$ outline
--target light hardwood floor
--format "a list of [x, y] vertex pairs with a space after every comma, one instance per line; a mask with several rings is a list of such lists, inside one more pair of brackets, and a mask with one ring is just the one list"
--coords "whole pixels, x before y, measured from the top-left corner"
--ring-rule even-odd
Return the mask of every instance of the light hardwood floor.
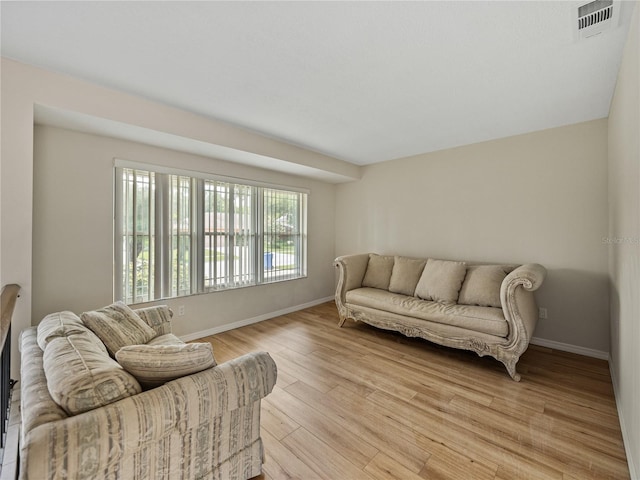
[[260, 479], [329, 479], [334, 480], [417, 479], [504, 480], [523, 479], [629, 479], [629, 475], [607, 362], [533, 346], [523, 355], [518, 366], [523, 381], [514, 383], [500, 363], [473, 353], [440, 347], [419, 339], [411, 339], [348, 320], [340, 329], [335, 304], [329, 303], [202, 339], [212, 343], [219, 363], [253, 350], [267, 350], [278, 365], [278, 382], [273, 392], [262, 403], [262, 434], [267, 458]]

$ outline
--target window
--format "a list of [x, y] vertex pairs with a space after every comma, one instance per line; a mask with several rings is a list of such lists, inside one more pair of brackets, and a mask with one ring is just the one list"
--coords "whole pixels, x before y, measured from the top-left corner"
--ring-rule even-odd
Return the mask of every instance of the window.
[[234, 179], [216, 178], [209, 175], [177, 172], [161, 168], [155, 170], [121, 161], [116, 161], [115, 216], [115, 298], [130, 304], [166, 298], [306, 277], [306, 192], [255, 183], [240, 183]]

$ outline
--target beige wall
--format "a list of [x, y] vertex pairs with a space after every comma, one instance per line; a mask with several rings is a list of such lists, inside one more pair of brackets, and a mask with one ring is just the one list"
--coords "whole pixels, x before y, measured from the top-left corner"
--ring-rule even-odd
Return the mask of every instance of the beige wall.
[[17, 301], [13, 317], [12, 330], [12, 378], [19, 378], [19, 355], [17, 340], [20, 331], [31, 323], [31, 235], [32, 187], [33, 117], [33, 102], [29, 84], [22, 85], [26, 79], [11, 75], [3, 58], [1, 70], [1, 92], [2, 106], [1, 110], [0, 149], [1, 172], [0, 183], [0, 221], [2, 225], [0, 247], [0, 259], [2, 284], [16, 283], [21, 286], [20, 297]]
[[[1, 58], [1, 141], [0, 216], [1, 220], [0, 259], [1, 268], [0, 277], [4, 283], [18, 283], [23, 288], [14, 315], [12, 377], [18, 377], [19, 357], [17, 339], [20, 331], [27, 326], [38, 322], [40, 313], [33, 315], [32, 302], [37, 303], [37, 308], [42, 309], [40, 300], [33, 298], [33, 267], [32, 263], [34, 109], [35, 105], [42, 105], [58, 110], [69, 111], [182, 137], [281, 160], [295, 168], [321, 170], [333, 175], [350, 177], [359, 175], [357, 167], [344, 162], [217, 121], [63, 75]], [[193, 306], [187, 307], [191, 315], [207, 314], [218, 309], [218, 318], [225, 316], [252, 315], [256, 312], [267, 313], [269, 308], [286, 304], [290, 307], [301, 304], [309, 298], [309, 290], [322, 296], [332, 289], [333, 277], [324, 287], [326, 272], [322, 273], [316, 270], [306, 283], [289, 283], [271, 287], [269, 295], [262, 292], [260, 296], [278, 297], [261, 306], [240, 298], [238, 291], [229, 294], [221, 305], [202, 305], [203, 299], [193, 299]], [[330, 238], [333, 224], [331, 220], [323, 228], [328, 234], [310, 239], [310, 245], [325, 248], [324, 238]], [[86, 217], [87, 212], [81, 197], [75, 207], [79, 215]], [[330, 199], [327, 206], [331, 218], [335, 209]], [[177, 328], [178, 333], [189, 330], [185, 323]], [[100, 301], [108, 298], [101, 292]], [[104, 257], [100, 259], [101, 265], [106, 265]], [[243, 305], [237, 312], [231, 305], [237, 308], [239, 304]], [[313, 208], [322, 208], [319, 201]], [[50, 282], [60, 281], [51, 277]]]
[[607, 248], [601, 240], [607, 235], [607, 123], [605, 119], [366, 166], [361, 181], [337, 186], [336, 251], [337, 255], [366, 251], [462, 260], [516, 263], [537, 262], [549, 269], [547, 279], [538, 293], [539, 305], [547, 308], [549, 319], [538, 322], [535, 337], [593, 350], [605, 356], [609, 346], [607, 267]]
[[640, 281], [640, 75], [640, 9], [637, 2], [609, 116], [609, 236], [612, 241], [609, 249], [611, 284], [611, 369], [615, 387], [619, 412], [632, 478], [640, 478]]
[[136, 143], [46, 126], [36, 126], [34, 140], [33, 261], [33, 319], [35, 323], [48, 313], [65, 309], [80, 312], [111, 303], [113, 299], [113, 159], [117, 158], [309, 189], [308, 222], [309, 251], [308, 278], [274, 284], [179, 298], [167, 301], [177, 313], [179, 305], [185, 305], [185, 316], [175, 317], [174, 334], [187, 335], [316, 301], [333, 295], [334, 213], [334, 186], [330, 184]]

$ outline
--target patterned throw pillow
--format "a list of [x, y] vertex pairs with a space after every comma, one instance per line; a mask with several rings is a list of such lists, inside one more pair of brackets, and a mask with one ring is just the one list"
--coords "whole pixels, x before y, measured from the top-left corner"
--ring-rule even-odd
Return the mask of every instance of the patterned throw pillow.
[[85, 325], [95, 333], [103, 342], [112, 356], [123, 347], [131, 345], [141, 344], [145, 344], [156, 336], [155, 330], [146, 324], [135, 312], [122, 302], [117, 302], [111, 305], [95, 311], [85, 312], [80, 316]]
[[121, 348], [116, 354], [116, 358], [120, 365], [137, 379], [143, 387], [152, 388], [163, 384], [168, 381], [205, 370], [216, 365], [211, 344], [207, 343], [190, 343], [179, 345], [134, 345]]

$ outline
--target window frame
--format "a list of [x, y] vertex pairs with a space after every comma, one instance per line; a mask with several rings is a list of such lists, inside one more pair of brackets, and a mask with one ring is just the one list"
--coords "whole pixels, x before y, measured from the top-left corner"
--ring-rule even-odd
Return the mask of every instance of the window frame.
[[[145, 303], [166, 299], [254, 286], [306, 278], [308, 245], [307, 224], [309, 189], [268, 183], [190, 170], [178, 169], [115, 158], [114, 163], [114, 213], [113, 217], [114, 251], [113, 292], [114, 300], [122, 300], [130, 304]], [[131, 267], [125, 265], [125, 246], [123, 239], [126, 234], [123, 221], [124, 195], [124, 183], [123, 174], [127, 169], [147, 173], [154, 178], [154, 247], [153, 272], [149, 272], [149, 277], [153, 279], [153, 291], [150, 285], [146, 298], [125, 291], [125, 276], [131, 275]], [[279, 191], [297, 195], [298, 222], [299, 236], [295, 259], [295, 269], [276, 275], [266, 275], [265, 241], [264, 202], [265, 191]], [[172, 251], [170, 233], [172, 222], [170, 216], [171, 176], [189, 177], [191, 188], [189, 195], [190, 228], [189, 257], [189, 292], [176, 292], [171, 289]], [[214, 186], [221, 184], [231, 186], [224, 212], [226, 232], [225, 259], [225, 281], [217, 284], [218, 277], [213, 276], [213, 284], [206, 285], [205, 268], [205, 245], [207, 235], [219, 235], [216, 231], [208, 234], [205, 230], [205, 194], [206, 182], [212, 182]], [[241, 233], [236, 232], [235, 197], [233, 193], [236, 187], [249, 188], [251, 205], [244, 205], [252, 211], [249, 220], [251, 224], [247, 225], [250, 245], [249, 254], [249, 279], [245, 281], [236, 281], [235, 245], [239, 237], [247, 234], [243, 229]], [[216, 220], [219, 212], [213, 211], [213, 216]]]

